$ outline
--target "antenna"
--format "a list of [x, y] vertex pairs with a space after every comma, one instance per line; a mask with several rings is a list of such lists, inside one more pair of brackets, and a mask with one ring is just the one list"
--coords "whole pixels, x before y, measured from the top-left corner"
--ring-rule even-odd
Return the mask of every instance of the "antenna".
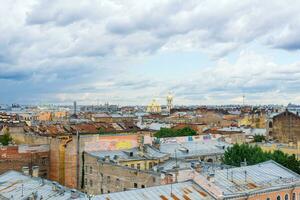
[[243, 94], [242, 98], [243, 104], [243, 108], [245, 105], [245, 94]]

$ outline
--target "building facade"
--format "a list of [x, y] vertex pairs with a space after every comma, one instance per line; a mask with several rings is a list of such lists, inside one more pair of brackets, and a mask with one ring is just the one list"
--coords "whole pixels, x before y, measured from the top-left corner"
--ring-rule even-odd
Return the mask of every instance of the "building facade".
[[88, 153], [84, 153], [83, 169], [82, 173], [83, 177], [83, 190], [88, 193], [93, 195], [124, 191], [129, 190], [135, 188], [144, 188], [161, 184], [161, 178], [159, 173], [143, 170], [136, 169], [129, 166], [122, 166], [112, 162], [108, 159], [104, 160], [99, 159], [99, 157]]
[[295, 143], [300, 140], [300, 116], [294, 113], [287, 110], [273, 117], [273, 120], [268, 123], [269, 129], [269, 136], [274, 139], [284, 143], [293, 142]]

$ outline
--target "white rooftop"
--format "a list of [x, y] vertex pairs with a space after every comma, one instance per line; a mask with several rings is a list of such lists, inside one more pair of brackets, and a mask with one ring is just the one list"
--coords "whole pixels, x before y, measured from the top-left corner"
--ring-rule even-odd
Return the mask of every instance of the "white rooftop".
[[[34, 195], [36, 195], [37, 199], [60, 200], [67, 200], [71, 199], [71, 190], [62, 186], [57, 184], [57, 190], [53, 190], [53, 182], [39, 178], [30, 177], [16, 171], [9, 171], [0, 175], [0, 199], [8, 199], [13, 200], [28, 199]], [[84, 194], [74, 190], [78, 196], [77, 200], [87, 199]]]

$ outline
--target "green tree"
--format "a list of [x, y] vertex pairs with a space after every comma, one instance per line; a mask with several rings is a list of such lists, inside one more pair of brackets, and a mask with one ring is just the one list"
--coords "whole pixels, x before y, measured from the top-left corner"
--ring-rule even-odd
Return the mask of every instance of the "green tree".
[[226, 150], [223, 159], [223, 163], [229, 165], [236, 166], [240, 166], [241, 162], [245, 161], [246, 160], [248, 165], [252, 165], [263, 162], [269, 160], [273, 160], [291, 170], [299, 174], [300, 174], [300, 162], [296, 159], [295, 155], [290, 155], [286, 154], [279, 150], [274, 151], [273, 153], [269, 152], [263, 152], [261, 148], [257, 146], [251, 146], [247, 144], [236, 144]]
[[0, 142], [1, 144], [6, 146], [7, 145], [12, 141], [12, 137], [10, 135], [8, 131], [4, 131], [6, 132], [4, 134], [0, 136]]
[[254, 142], [261, 142], [265, 140], [265, 136], [261, 135], [254, 135]]
[[184, 128], [176, 130], [171, 128], [160, 128], [160, 130], [154, 134], [155, 137], [160, 138], [171, 137], [188, 136], [193, 136], [197, 134], [197, 132], [189, 127], [184, 127]]

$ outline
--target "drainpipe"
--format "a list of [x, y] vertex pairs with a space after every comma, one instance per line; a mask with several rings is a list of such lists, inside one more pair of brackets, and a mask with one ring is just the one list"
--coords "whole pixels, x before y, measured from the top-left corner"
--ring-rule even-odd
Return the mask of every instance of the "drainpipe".
[[80, 142], [79, 144], [80, 135], [78, 131], [76, 132], [77, 140], [77, 165], [76, 169], [77, 179], [77, 188], [79, 188], [80, 182], [80, 176], [79, 178], [80, 172], [79, 174], [80, 168], [80, 156], [79, 158], [80, 150], [79, 152]]

